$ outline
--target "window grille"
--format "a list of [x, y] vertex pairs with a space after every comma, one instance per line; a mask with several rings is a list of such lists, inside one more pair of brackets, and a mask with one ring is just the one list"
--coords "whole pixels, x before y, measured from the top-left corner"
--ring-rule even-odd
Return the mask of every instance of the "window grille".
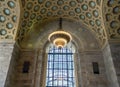
[[75, 87], [75, 83], [74, 68], [74, 62], [73, 55], [72, 51], [68, 48], [66, 47], [59, 49], [55, 47], [49, 49], [47, 64], [47, 68], [46, 79], [46, 87]]

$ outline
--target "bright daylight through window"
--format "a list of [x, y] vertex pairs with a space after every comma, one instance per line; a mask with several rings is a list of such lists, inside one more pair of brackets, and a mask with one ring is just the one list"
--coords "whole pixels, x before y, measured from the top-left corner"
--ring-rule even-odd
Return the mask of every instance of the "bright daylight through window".
[[46, 81], [46, 87], [75, 87], [75, 79], [74, 66], [74, 62], [73, 53], [71, 49], [68, 48], [70, 47], [64, 47], [60, 49], [56, 47], [53, 47], [49, 49], [48, 55], [47, 66]]

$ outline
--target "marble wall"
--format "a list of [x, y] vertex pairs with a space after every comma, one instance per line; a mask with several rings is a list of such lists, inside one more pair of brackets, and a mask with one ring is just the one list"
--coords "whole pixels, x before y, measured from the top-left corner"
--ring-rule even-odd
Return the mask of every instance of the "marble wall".
[[[81, 80], [82, 82], [82, 86], [80, 87], [108, 87], [108, 82], [106, 81], [108, 81], [106, 77], [106, 75], [105, 71], [106, 73], [104, 61], [102, 54], [102, 52], [100, 51], [89, 51], [91, 52], [87, 52], [81, 53], [80, 60], [81, 75], [81, 77], [77, 77], [83, 80]], [[99, 74], [95, 74], [93, 71], [93, 67], [92, 63], [94, 62], [98, 63], [99, 69]]]
[[0, 87], [4, 87], [5, 82], [7, 75], [8, 71], [11, 58], [11, 57], [13, 50], [14, 46], [14, 42], [9, 43], [5, 42], [0, 42]]
[[120, 87], [120, 43], [112, 43], [114, 44], [110, 44], [111, 53], [113, 60], [114, 65], [117, 77], [119, 85]]
[[[42, 50], [20, 50], [17, 46], [12, 43], [13, 44], [0, 44], [0, 67], [0, 76], [4, 79], [0, 79], [0, 87], [4, 87], [5, 79], [6, 79], [6, 82], [5, 87], [44, 87], [45, 79], [46, 60], [47, 56]], [[76, 53], [75, 60], [75, 64], [77, 75], [77, 87], [119, 87], [120, 82], [119, 71], [119, 48], [120, 46], [118, 45], [106, 45], [105, 49], [104, 49], [101, 51], [88, 51], [80, 52]], [[23, 73], [23, 66], [25, 61], [29, 61], [30, 63], [30, 65], [28, 73]], [[99, 66], [99, 74], [94, 74], [93, 70], [93, 66], [92, 64], [93, 62], [97, 62]], [[6, 75], [7, 76], [7, 80], [6, 77]], [[14, 51], [13, 49], [14, 46]], [[112, 51], [115, 50], [117, 51]], [[11, 58], [12, 55], [12, 60]], [[10, 67], [9, 65], [10, 63]], [[8, 69], [9, 67], [9, 71]], [[8, 71], [8, 75], [7, 73]]]
[[108, 43], [105, 48], [103, 50], [104, 61], [106, 72], [107, 77], [108, 81], [108, 87], [119, 87], [118, 80], [116, 75], [117, 71], [115, 69], [114, 63], [116, 62], [113, 62], [113, 57], [111, 56], [111, 52], [112, 52], [110, 48], [110, 46]]
[[[17, 63], [12, 68], [16, 69], [15, 70], [14, 72], [12, 71], [10, 71], [11, 75], [14, 75], [14, 79], [10, 79], [13, 81], [10, 81], [14, 83], [13, 84], [9, 83], [10, 84], [5, 86], [8, 87], [36, 87], [34, 86], [35, 78], [35, 72], [36, 64], [36, 60], [37, 56], [36, 58], [36, 52], [35, 51], [31, 51], [27, 50], [28, 51], [20, 51], [20, 53], [19, 57], [16, 57], [16, 61]], [[28, 73], [23, 72], [24, 62], [29, 62], [30, 63]], [[12, 72], [14, 73], [11, 73]]]

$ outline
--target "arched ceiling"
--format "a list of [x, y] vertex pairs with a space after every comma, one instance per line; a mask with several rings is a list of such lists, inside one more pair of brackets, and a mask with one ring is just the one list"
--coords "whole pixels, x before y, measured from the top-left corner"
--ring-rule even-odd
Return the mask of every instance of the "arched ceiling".
[[[83, 24], [76, 22], [78, 23], [65, 19], [61, 22], [63, 23], [62, 25], [65, 31], [71, 34], [72, 38], [72, 41], [79, 47], [77, 48], [81, 47], [82, 49], [83, 51], [83, 49], [87, 51], [90, 50], [97, 50], [101, 48], [100, 44], [96, 37], [95, 38], [95, 34], [86, 27], [84, 26], [81, 25]], [[58, 26], [59, 20], [55, 20], [57, 21], [53, 21], [44, 25], [41, 26], [43, 26], [42, 29], [38, 30], [38, 29], [40, 25], [38, 25], [34, 28], [36, 29], [31, 30], [27, 36], [25, 37], [21, 43], [19, 43], [21, 47], [21, 48], [25, 49], [23, 48], [35, 49], [39, 49], [40, 47], [44, 47], [45, 44], [49, 42], [48, 39], [48, 35], [54, 31], [56, 31], [57, 28], [58, 30], [59, 24]]]
[[[1, 7], [0, 16], [0, 40], [9, 39], [14, 39], [16, 37], [16, 39], [18, 42], [22, 42], [22, 41], [27, 35], [30, 31], [34, 29], [35, 25], [38, 25], [48, 21], [48, 20], [52, 20], [60, 18], [60, 17], [73, 20], [74, 21], [79, 22], [86, 26], [92, 31], [96, 34], [97, 37], [96, 37], [100, 42], [102, 46], [105, 42], [107, 38], [105, 27], [107, 30], [109, 26], [109, 35], [110, 37], [112, 31], [112, 36], [115, 32], [115, 35], [119, 36], [120, 34], [117, 32], [120, 32], [120, 25], [116, 24], [116, 20], [118, 24], [120, 20], [119, 10], [120, 12], [119, 4], [120, 2], [116, 0], [115, 3], [119, 3], [117, 4], [111, 5], [111, 3], [110, 1], [114, 2], [114, 0], [17, 0], [1, 0], [0, 7]], [[111, 14], [110, 20], [112, 21], [108, 21]], [[110, 6], [109, 7], [108, 2], [110, 2]], [[113, 13], [113, 8], [116, 11], [114, 12]], [[17, 37], [16, 35], [16, 31], [18, 32], [17, 35]], [[107, 16], [108, 12], [110, 15]], [[114, 18], [116, 18], [114, 23]], [[107, 24], [108, 26], [103, 26]], [[114, 28], [115, 28], [115, 30], [111, 30]], [[112, 14], [109, 13], [112, 11]], [[21, 11], [20, 13], [18, 12]]]
[[101, 9], [102, 5], [102, 1], [100, 0], [22, 0], [23, 2], [23, 6], [22, 4], [23, 10], [21, 17], [21, 24], [18, 35], [18, 41], [21, 42], [25, 36], [29, 33], [30, 30], [34, 28], [34, 24], [46, 22], [48, 20], [53, 20], [61, 17], [63, 18], [70, 19], [76, 21], [81, 21], [83, 24], [84, 25], [88, 26], [89, 28], [90, 29], [97, 34], [97, 37], [101, 43], [101, 44], [105, 43], [105, 41], [106, 37], [102, 19], [102, 11]]
[[104, 0], [103, 11], [104, 21], [105, 23], [105, 27], [107, 31], [108, 38], [111, 40], [113, 40], [120, 41], [120, 0]]

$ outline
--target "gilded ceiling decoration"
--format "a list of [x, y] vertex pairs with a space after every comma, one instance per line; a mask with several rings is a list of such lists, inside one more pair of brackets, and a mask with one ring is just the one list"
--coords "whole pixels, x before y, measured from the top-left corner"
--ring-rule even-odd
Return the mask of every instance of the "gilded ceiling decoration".
[[105, 5], [103, 7], [104, 17], [105, 21], [104, 19], [106, 28], [108, 35], [109, 39], [114, 40], [112, 39], [117, 40], [118, 39], [119, 41], [120, 37], [120, 0], [107, 0], [109, 1], [105, 0], [104, 3]]
[[[53, 19], [57, 19], [61, 17], [64, 18], [73, 20], [79, 22], [79, 21], [85, 25], [94, 32], [101, 43], [102, 44], [104, 44], [107, 37], [106, 38], [106, 33], [104, 25], [106, 25], [107, 24], [109, 32], [109, 36], [111, 37], [115, 37], [115, 36], [119, 37], [120, 35], [120, 24], [119, 26], [120, 18], [120, 5], [119, 7], [120, 2], [119, 1], [109, 0], [105, 0], [104, 2], [101, 0], [18, 0], [20, 1], [14, 0], [0, 0], [0, 5], [1, 9], [0, 14], [0, 40], [5, 39], [15, 39], [16, 34], [16, 30], [18, 32], [16, 38], [19, 42], [22, 41], [29, 31], [34, 28], [34, 24], [39, 24], [45, 21]], [[106, 24], [104, 21], [103, 14], [105, 14], [105, 18]], [[105, 1], [105, 5], [102, 6], [102, 2], [104, 4]], [[19, 3], [21, 3], [21, 10], [19, 4]], [[20, 19], [19, 21], [19, 17], [20, 15]], [[117, 4], [112, 4], [115, 3]], [[104, 7], [105, 9], [102, 8]], [[20, 13], [18, 12], [21, 11]], [[19, 23], [19, 27], [18, 25]]]
[[48, 20], [51, 19], [56, 19], [62, 17], [62, 18], [71, 19], [76, 21], [80, 21], [85, 25], [89, 27], [90, 29], [96, 33], [97, 33], [97, 37], [100, 41], [100, 42], [104, 43], [105, 39], [106, 39], [105, 30], [103, 25], [104, 25], [102, 21], [102, 15], [101, 6], [102, 8], [101, 2], [102, 4], [101, 0], [51, 0], [22, 0], [23, 2], [23, 4], [22, 4], [24, 8], [22, 9], [24, 10], [22, 16], [22, 20], [20, 24], [21, 24], [17, 38], [18, 37], [19, 37], [18, 40], [19, 42], [23, 40], [24, 36], [26, 36], [27, 32], [28, 32], [32, 29], [34, 24], [38, 23], [38, 24]]
[[0, 0], [0, 40], [5, 39], [14, 39], [15, 37], [18, 26], [18, 23], [19, 19], [18, 21], [19, 17], [19, 3], [15, 0]]

